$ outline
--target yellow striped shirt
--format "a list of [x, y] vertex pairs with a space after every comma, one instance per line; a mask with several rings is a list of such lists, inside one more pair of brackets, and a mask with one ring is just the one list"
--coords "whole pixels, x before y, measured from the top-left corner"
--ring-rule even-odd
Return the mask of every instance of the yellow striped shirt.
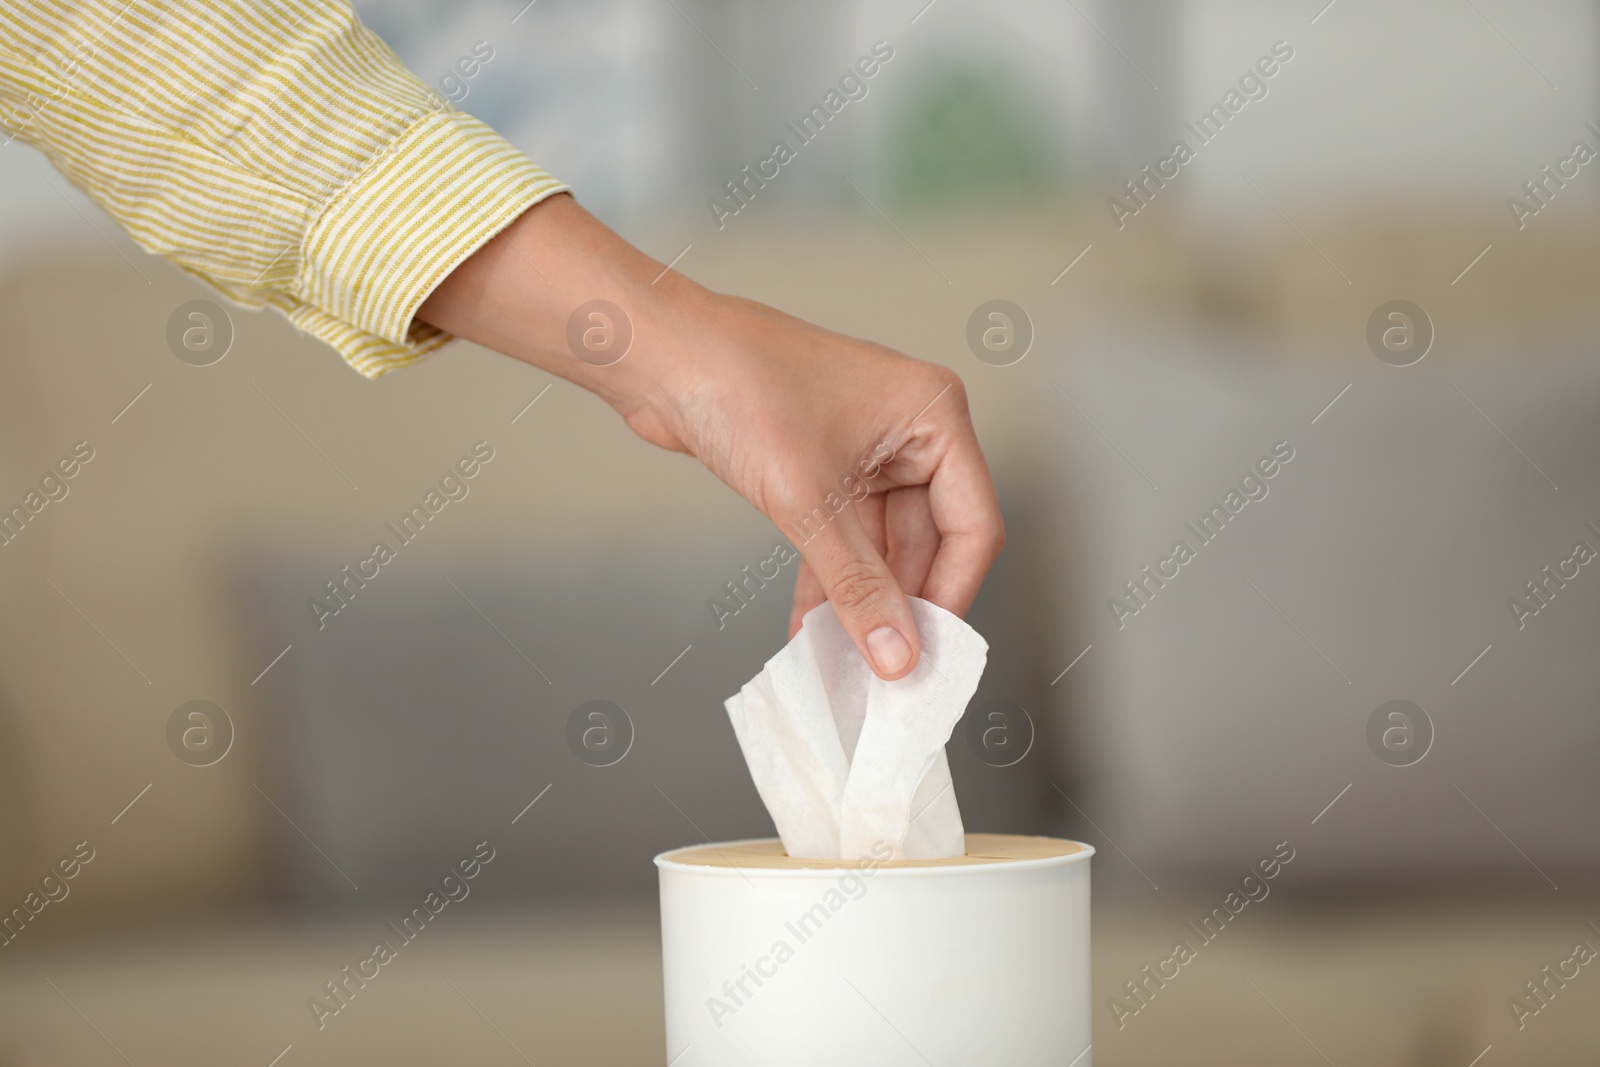
[[143, 249], [166, 257], [243, 305], [277, 307], [299, 328], [334, 346], [359, 372], [371, 378], [420, 358], [453, 338], [412, 318], [420, 305], [453, 268], [535, 202], [566, 188], [492, 130], [449, 104], [404, 68], [392, 51], [360, 23], [345, 0], [6, 0], [0, 7], [0, 139], [30, 142], [122, 225]]

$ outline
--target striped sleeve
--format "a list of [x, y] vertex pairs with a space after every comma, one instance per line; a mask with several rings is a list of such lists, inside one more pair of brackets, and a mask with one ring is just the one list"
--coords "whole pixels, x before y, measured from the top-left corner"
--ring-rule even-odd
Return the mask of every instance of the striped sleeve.
[[451, 108], [357, 20], [345, 0], [9, 0], [0, 6], [0, 138], [31, 143], [120, 223], [143, 249], [166, 257], [241, 305], [279, 308], [297, 327], [331, 345], [369, 378], [414, 361], [453, 338], [413, 318], [417, 308], [452, 269], [534, 203], [566, 188], [479, 120]]

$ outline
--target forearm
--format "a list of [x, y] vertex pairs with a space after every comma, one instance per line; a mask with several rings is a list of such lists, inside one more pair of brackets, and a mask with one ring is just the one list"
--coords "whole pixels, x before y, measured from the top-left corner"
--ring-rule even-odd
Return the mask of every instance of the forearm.
[[[599, 395], [625, 415], [638, 408], [683, 357], [681, 340], [706, 335], [719, 302], [714, 294], [639, 251], [584, 210], [571, 196], [563, 193], [534, 206], [454, 271], [419, 308], [418, 318], [451, 333], [547, 370]], [[619, 343], [621, 330], [632, 334], [626, 354], [615, 363], [605, 347], [574, 352], [568, 328], [579, 308], [594, 301], [606, 301], [622, 309], [626, 322], [580, 322], [580, 327], [612, 328], [611, 343]]]

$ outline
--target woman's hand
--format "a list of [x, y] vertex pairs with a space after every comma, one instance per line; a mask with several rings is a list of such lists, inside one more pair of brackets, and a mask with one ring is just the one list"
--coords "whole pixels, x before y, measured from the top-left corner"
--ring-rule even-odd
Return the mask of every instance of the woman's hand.
[[[790, 622], [791, 636], [805, 613], [828, 598], [858, 648], [881, 678], [899, 678], [914, 668], [921, 648], [906, 595], [921, 596], [959, 615], [965, 614], [1005, 538], [991, 480], [970, 420], [964, 387], [953, 372], [870, 343], [834, 334], [759, 304], [710, 292], [640, 254], [563, 195], [535, 207], [456, 270], [423, 305], [418, 318], [560, 374], [604, 397], [645, 441], [691, 454], [771, 519], [803, 555]], [[634, 336], [626, 357], [606, 367], [577, 357], [567, 346], [567, 320], [580, 304], [609, 300], [626, 313]]]
[[797, 632], [803, 615], [825, 599], [832, 601], [844, 627], [880, 676], [895, 679], [912, 669], [921, 650], [906, 595], [918, 595], [962, 616], [1003, 543], [1003, 528], [993, 487], [970, 420], [963, 386], [955, 373], [872, 344], [837, 335], [752, 302], [707, 293], [692, 297], [694, 326], [683, 333], [697, 341], [693, 352], [675, 360], [652, 388], [617, 405], [637, 433], [655, 444], [691, 453], [772, 520], [802, 554], [789, 632]]

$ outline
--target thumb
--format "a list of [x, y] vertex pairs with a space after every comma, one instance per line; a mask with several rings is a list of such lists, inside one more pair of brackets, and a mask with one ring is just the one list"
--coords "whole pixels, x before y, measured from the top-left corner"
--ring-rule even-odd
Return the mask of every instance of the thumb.
[[834, 607], [841, 624], [877, 676], [890, 681], [907, 675], [915, 666], [920, 654], [920, 641], [907, 597], [865, 530], [854, 508], [849, 506], [816, 529], [812, 513], [794, 541]]

